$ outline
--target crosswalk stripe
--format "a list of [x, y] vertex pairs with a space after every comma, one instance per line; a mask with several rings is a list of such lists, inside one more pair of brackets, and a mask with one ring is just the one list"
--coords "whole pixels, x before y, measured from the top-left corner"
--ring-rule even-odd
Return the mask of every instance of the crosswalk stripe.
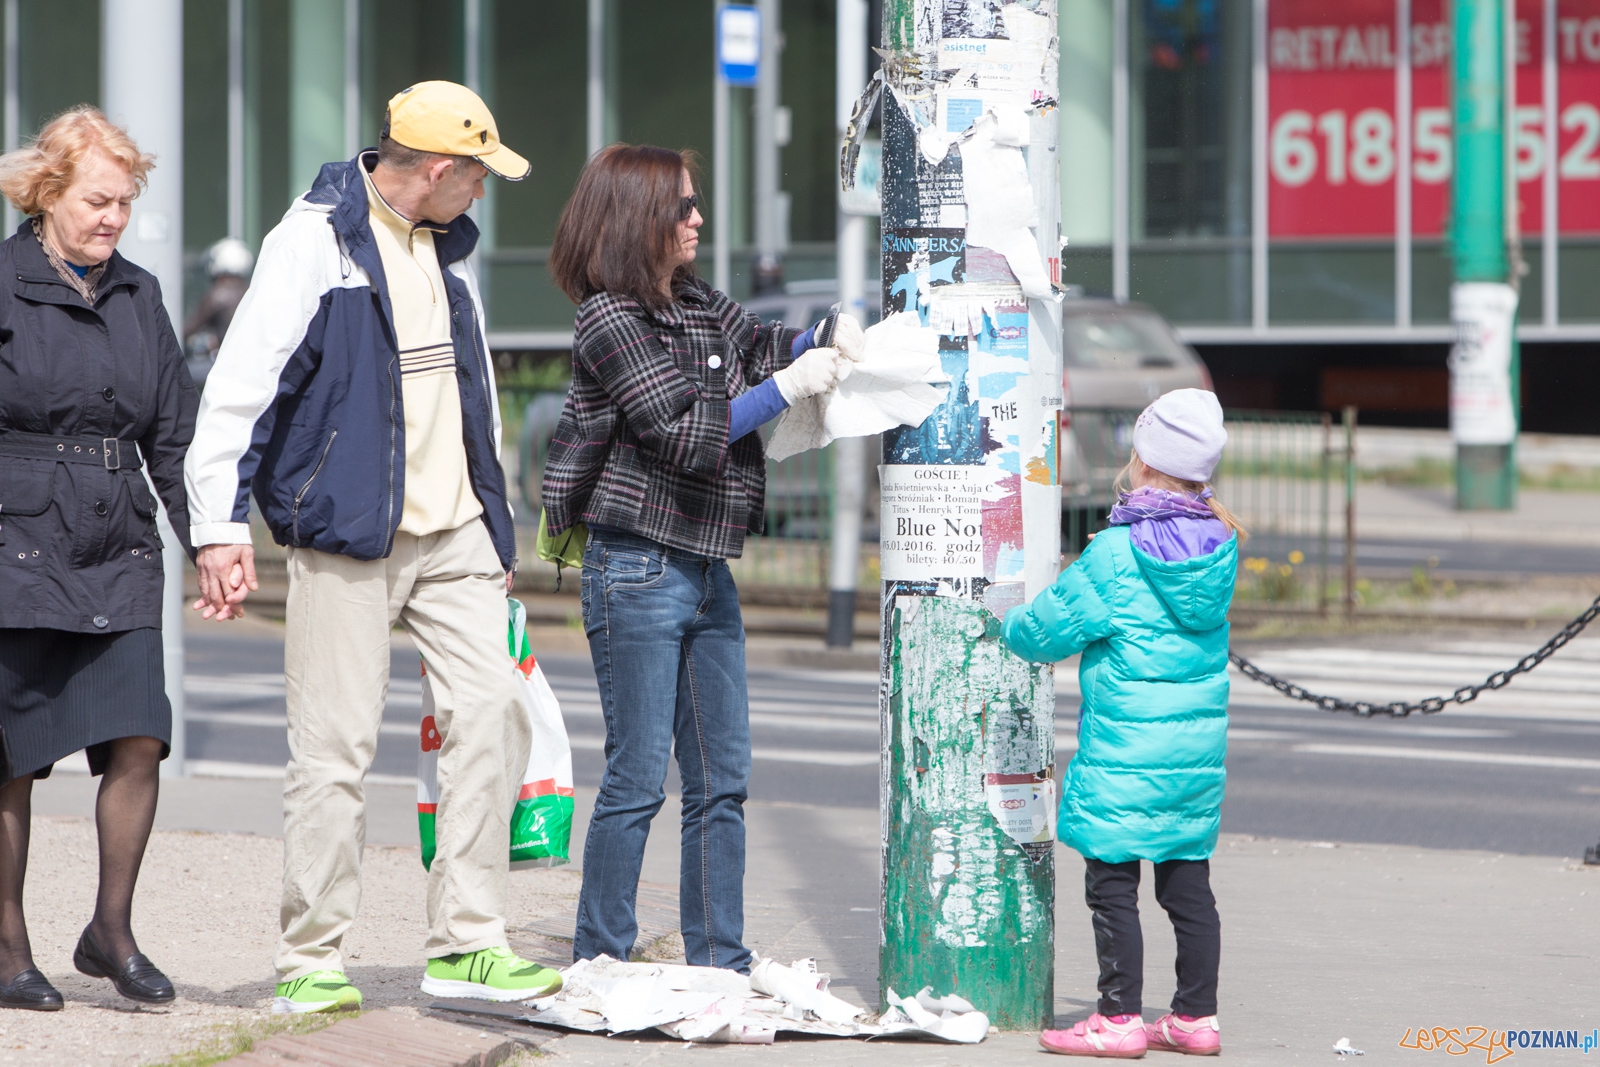
[[1542, 756], [1523, 754], [1386, 746], [1314, 743], [1293, 746], [1293, 751], [1299, 753], [1444, 762], [1600, 771], [1600, 759]]
[[[877, 751], [779, 749], [766, 747], [753, 747], [752, 754], [753, 759], [832, 766], [862, 766], [879, 763], [879, 755]], [[605, 738], [591, 735], [571, 735], [568, 740], [574, 749], [593, 750], [603, 750]]]
[[[287, 729], [286, 715], [267, 713], [197, 711], [191, 710], [184, 713], [185, 721], [219, 725]], [[414, 724], [383, 722], [379, 728], [379, 734], [389, 736], [404, 736], [420, 740], [420, 723]]]
[[[1347, 647], [1271, 649], [1250, 658], [1264, 670], [1317, 692], [1381, 703], [1398, 700], [1412, 702], [1436, 695], [1449, 697], [1458, 687], [1479, 683], [1492, 671], [1506, 668], [1530, 651], [1529, 646], [1478, 640], [1445, 643], [1417, 652]], [[1443, 713], [1451, 718], [1531, 719], [1591, 723], [1600, 722], [1600, 640], [1586, 639], [1568, 645], [1534, 672], [1518, 676], [1506, 689], [1482, 693], [1472, 704], [1447, 706]], [[1237, 706], [1293, 706], [1297, 703], [1232, 671], [1231, 703]]]

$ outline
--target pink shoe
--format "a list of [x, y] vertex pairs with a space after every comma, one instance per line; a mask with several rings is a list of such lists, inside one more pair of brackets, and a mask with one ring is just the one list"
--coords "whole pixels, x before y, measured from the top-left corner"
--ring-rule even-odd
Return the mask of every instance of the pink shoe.
[[1218, 1055], [1220, 1051], [1220, 1030], [1217, 1017], [1213, 1015], [1186, 1022], [1170, 1012], [1155, 1022], [1145, 1026], [1148, 1048], [1175, 1052], [1191, 1055]]
[[1140, 1016], [1131, 1016], [1124, 1022], [1116, 1023], [1096, 1012], [1086, 1020], [1078, 1022], [1070, 1030], [1047, 1030], [1040, 1034], [1039, 1042], [1044, 1049], [1058, 1054], [1112, 1058], [1140, 1058], [1145, 1055], [1147, 1046], [1146, 1029]]

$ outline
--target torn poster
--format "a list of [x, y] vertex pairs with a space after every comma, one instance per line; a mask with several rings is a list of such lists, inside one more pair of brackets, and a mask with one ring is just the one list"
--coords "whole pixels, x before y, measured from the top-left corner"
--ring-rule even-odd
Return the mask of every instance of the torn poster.
[[847, 365], [847, 376], [830, 392], [800, 400], [785, 413], [767, 446], [767, 458], [777, 461], [806, 450], [824, 447], [835, 438], [867, 436], [901, 425], [918, 426], [944, 402], [949, 375], [941, 368], [938, 331], [920, 325], [916, 314], [898, 313], [867, 329], [863, 361]]
[[885, 316], [897, 311], [918, 312], [923, 324], [927, 325], [927, 310], [933, 289], [940, 286], [958, 284], [965, 279], [965, 234], [962, 229], [923, 227], [886, 230], [881, 237], [881, 249], [885, 263], [885, 277], [891, 279], [886, 291]]
[[1004, 833], [1037, 860], [1040, 852], [1050, 852], [1055, 842], [1056, 804], [1053, 767], [1030, 773], [986, 773], [984, 783], [989, 809]]
[[968, 337], [956, 337], [940, 334], [939, 355], [942, 368], [953, 380], [943, 403], [920, 427], [901, 427], [884, 433], [884, 462], [891, 464], [920, 463], [951, 464], [981, 464], [985, 454], [984, 422], [980, 415], [968, 348]]
[[1511, 373], [1515, 314], [1518, 301], [1517, 290], [1508, 284], [1489, 282], [1465, 282], [1451, 286], [1451, 318], [1457, 334], [1450, 353], [1450, 416], [1452, 439], [1459, 445], [1503, 445], [1515, 441], [1517, 429]]
[[1004, 35], [1000, 13], [1007, 0], [945, 0], [942, 12], [941, 30], [944, 37], [967, 37], [976, 38], [999, 37]]
[[1026, 296], [1042, 299], [1053, 296], [1049, 275], [1031, 229], [1038, 222], [1029, 174], [1020, 146], [1027, 143], [1029, 122], [1022, 109], [997, 109], [988, 111], [976, 122], [973, 134], [960, 145], [968, 210], [967, 245], [980, 246], [1002, 253]]
[[891, 1008], [879, 1016], [845, 1002], [828, 991], [829, 976], [818, 972], [813, 959], [798, 960], [787, 966], [756, 956], [750, 977], [717, 968], [649, 963], [625, 963], [603, 956], [577, 963], [563, 971], [563, 990], [530, 1003], [522, 1021], [591, 1033], [625, 1034], [654, 1029], [684, 1041], [725, 1044], [772, 1044], [778, 1031], [826, 1037], [906, 1037], [958, 1043], [981, 1043], [989, 1029], [988, 1017], [956, 994], [936, 998], [929, 987], [913, 998], [889, 997]]

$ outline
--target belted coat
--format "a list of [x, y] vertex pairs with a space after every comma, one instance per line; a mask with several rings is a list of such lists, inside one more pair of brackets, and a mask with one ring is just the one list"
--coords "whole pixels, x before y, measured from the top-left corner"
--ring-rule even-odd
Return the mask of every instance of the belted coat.
[[[198, 400], [155, 277], [114, 252], [97, 284], [92, 306], [52, 268], [28, 220], [0, 246], [0, 628], [43, 628], [103, 634], [161, 625], [164, 551], [191, 550], [182, 463], [193, 432]], [[143, 475], [144, 467], [162, 498], [180, 545], [164, 547], [157, 530], [157, 506]]]

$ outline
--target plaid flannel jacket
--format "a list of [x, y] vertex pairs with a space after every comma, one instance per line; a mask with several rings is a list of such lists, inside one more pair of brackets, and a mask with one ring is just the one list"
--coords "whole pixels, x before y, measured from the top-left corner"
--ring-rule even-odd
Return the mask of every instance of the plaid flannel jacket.
[[753, 433], [729, 444], [730, 401], [792, 362], [791, 345], [802, 331], [779, 324], [766, 325], [697, 277], [678, 287], [673, 305], [654, 313], [630, 298], [604, 293], [589, 297], [577, 310], [572, 361], [572, 380], [548, 456], [541, 496], [552, 535], [581, 522], [619, 528], [682, 551], [712, 558], [738, 558], [746, 532], [760, 533], [764, 518], [765, 458], [761, 438]]

